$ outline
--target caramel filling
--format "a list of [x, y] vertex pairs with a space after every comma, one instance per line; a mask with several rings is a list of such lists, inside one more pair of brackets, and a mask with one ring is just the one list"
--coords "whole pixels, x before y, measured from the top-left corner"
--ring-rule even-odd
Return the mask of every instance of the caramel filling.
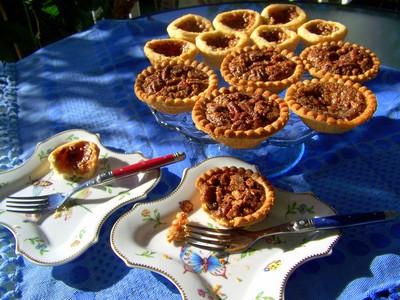
[[212, 175], [201, 188], [201, 195], [203, 203], [205, 203], [212, 214], [218, 218], [230, 220], [236, 217], [242, 217], [253, 213], [261, 207], [265, 199], [265, 188], [254, 180], [254, 175], [251, 171], [239, 172], [236, 170], [228, 169], [223, 172]]
[[185, 19], [184, 21], [177, 25], [178, 28], [189, 32], [194, 32], [198, 33], [203, 32], [207, 30], [207, 27], [202, 23], [193, 18], [188, 18], [190, 19]]
[[181, 42], [173, 41], [167, 41], [163, 42], [160, 42], [154, 43], [150, 46], [153, 51], [159, 54], [170, 57], [179, 56], [184, 52], [184, 46]]
[[191, 66], [181, 65], [169, 65], [161, 70], [157, 70], [152, 74], [145, 78], [143, 84], [143, 90], [148, 94], [164, 96], [172, 98], [182, 98], [191, 97], [198, 94], [207, 89], [209, 81], [207, 73]]
[[89, 163], [92, 159], [93, 152], [91, 148], [89, 143], [85, 141], [80, 141], [68, 147], [62, 148], [57, 154], [57, 167], [63, 172], [67, 173], [71, 170], [82, 174], [87, 172], [90, 168]]
[[278, 28], [270, 30], [260, 32], [259, 35], [261, 37], [267, 41], [271, 43], [280, 43], [286, 40], [287, 38], [286, 34], [280, 29]]
[[347, 44], [342, 46], [334, 45], [325, 45], [312, 48], [308, 54], [307, 59], [313, 67], [320, 70], [341, 75], [360, 75], [372, 68], [373, 64], [372, 58], [366, 50], [356, 46]]
[[244, 79], [254, 81], [279, 81], [289, 77], [294, 73], [296, 67], [296, 63], [275, 51], [271, 50], [252, 50], [247, 52], [242, 52], [231, 60], [228, 67], [232, 75], [240, 79]]
[[209, 35], [206, 40], [207, 45], [213, 49], [213, 50], [222, 49], [232, 48], [232, 47], [236, 46], [238, 40], [237, 38], [233, 36], [223, 35]]
[[252, 27], [255, 22], [255, 18], [253, 14], [246, 12], [242, 12], [244, 13], [232, 13], [224, 15], [221, 19], [221, 23], [233, 29], [238, 30], [245, 30]]
[[335, 26], [327, 23], [314, 23], [307, 26], [308, 31], [312, 33], [317, 35], [321, 35], [325, 36], [329, 35], [338, 30], [339, 29]]
[[284, 7], [286, 8], [281, 8], [274, 10], [269, 11], [269, 15], [268, 22], [269, 25], [284, 24], [288, 23], [297, 17], [298, 15], [295, 7]]
[[246, 130], [260, 128], [270, 124], [277, 120], [280, 114], [279, 104], [274, 101], [269, 100], [257, 95], [250, 96], [236, 92], [229, 94], [222, 94], [213, 99], [213, 101], [206, 104], [206, 119], [219, 128], [237, 130]]
[[312, 111], [315, 111], [321, 114], [327, 115], [337, 119], [352, 120], [361, 114], [366, 108], [366, 104], [365, 97], [355, 88], [351, 86], [346, 86], [330, 82], [322, 83], [313, 83], [306, 85], [304, 85], [297, 90], [294, 95], [295, 101]]

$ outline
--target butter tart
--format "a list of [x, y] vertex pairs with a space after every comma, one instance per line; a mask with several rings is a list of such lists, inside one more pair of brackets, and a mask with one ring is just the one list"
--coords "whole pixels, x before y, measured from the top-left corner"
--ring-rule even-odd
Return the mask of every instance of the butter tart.
[[195, 39], [200, 33], [210, 31], [212, 30], [212, 23], [207, 19], [199, 15], [191, 14], [187, 14], [172, 21], [167, 27], [167, 32], [171, 38], [182, 39], [186, 40], [193, 43], [195, 42]]
[[241, 48], [248, 44], [249, 38], [246, 34], [238, 32], [234, 32], [228, 33], [218, 30], [216, 31], [205, 32], [196, 37], [196, 45], [199, 50], [202, 54], [206, 63], [211, 66], [219, 69], [222, 61], [227, 54], [233, 50]]
[[205, 64], [194, 61], [169, 60], [156, 64], [145, 69], [137, 76], [134, 87], [135, 94], [140, 100], [146, 103], [153, 108], [161, 112], [172, 114], [190, 111], [195, 103], [201, 95], [206, 94], [217, 88], [218, 84], [217, 75]]
[[197, 54], [197, 50], [196, 46], [192, 43], [185, 40], [175, 39], [156, 39], [147, 42], [144, 47], [144, 52], [146, 56], [150, 61], [153, 65], [158, 63], [164, 60], [174, 59], [176, 58], [184, 60], [193, 60]]
[[214, 29], [229, 33], [237, 31], [242, 32], [248, 35], [250, 35], [254, 29], [262, 24], [262, 19], [259, 13], [255, 11], [247, 9], [237, 9], [239, 10], [234, 10], [221, 13], [216, 16], [213, 21]]
[[300, 79], [303, 73], [303, 66], [299, 58], [292, 53], [285, 49], [281, 50], [273, 47], [266, 47], [260, 48], [254, 45], [243, 48], [232, 52], [226, 56], [221, 65], [221, 74], [225, 81], [234, 86], [243, 86], [266, 89], [274, 93], [278, 93], [287, 87]]
[[202, 174], [196, 179], [196, 187], [200, 193], [200, 199], [202, 207], [209, 216], [219, 224], [228, 227], [241, 227], [248, 226], [261, 221], [268, 215], [275, 202], [275, 194], [272, 185], [260, 174], [249, 169], [233, 167], [223, 167], [221, 168], [213, 168]]
[[255, 90], [251, 88], [244, 89], [232, 87], [226, 88], [222, 88], [200, 98], [196, 103], [192, 111], [192, 118], [197, 128], [206, 133], [212, 138], [218, 142], [233, 148], [253, 148], [284, 127], [288, 121], [289, 117], [289, 110], [287, 104], [276, 95], [260, 89]]
[[265, 19], [264, 23], [271, 26], [284, 28], [295, 31], [307, 20], [307, 16], [303, 9], [298, 6], [291, 4], [271, 4], [266, 6], [261, 13], [261, 16]]
[[341, 41], [333, 42], [325, 42], [310, 46], [304, 49], [300, 55], [301, 58], [305, 67], [313, 77], [321, 78], [327, 76], [337, 79], [350, 80], [354, 82], [363, 82], [372, 79], [378, 74], [380, 66], [380, 62], [377, 56], [371, 50], [359, 45]]
[[299, 42], [299, 38], [296, 32], [287, 29], [274, 26], [266, 25], [261, 25], [255, 29], [251, 35], [251, 39], [259, 48], [266, 47], [275, 47], [281, 49], [286, 49], [291, 52], [294, 52]]
[[315, 19], [305, 23], [299, 27], [297, 31], [298, 35], [302, 41], [307, 46], [323, 42], [332, 41], [339, 41], [344, 39], [347, 34], [347, 28], [342, 24], [337, 22], [319, 19]]
[[52, 151], [48, 156], [48, 160], [50, 164], [50, 168], [54, 170], [55, 173], [67, 179], [73, 179], [75, 180], [91, 178], [96, 173], [98, 166], [98, 161], [100, 149], [95, 143], [83, 140], [78, 140], [76, 141], [72, 141], [59, 146]]
[[302, 119], [306, 125], [319, 132], [326, 133], [342, 133], [350, 130], [362, 124], [370, 119], [373, 115], [377, 107], [377, 103], [375, 95], [365, 87], [350, 81], [336, 80], [332, 78], [324, 78], [320, 80], [314, 79], [296, 83], [287, 89], [285, 100], [288, 104], [290, 109]]

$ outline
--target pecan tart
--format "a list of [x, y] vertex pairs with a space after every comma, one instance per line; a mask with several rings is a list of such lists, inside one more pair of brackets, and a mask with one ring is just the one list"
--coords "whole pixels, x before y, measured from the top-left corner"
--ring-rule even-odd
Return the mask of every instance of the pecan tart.
[[229, 88], [222, 88], [200, 98], [196, 103], [192, 111], [192, 118], [196, 127], [209, 135], [216, 141], [233, 148], [251, 148], [256, 146], [281, 129], [285, 126], [289, 118], [289, 110], [287, 104], [276, 95], [260, 89], [254, 90], [250, 88], [244, 90], [240, 88], [231, 87]]
[[347, 33], [347, 28], [342, 24], [337, 22], [319, 19], [315, 19], [305, 23], [299, 27], [297, 31], [298, 35], [304, 44], [308, 46], [322, 42], [333, 41], [339, 41], [344, 39]]
[[248, 43], [249, 39], [247, 35], [243, 33], [239, 32], [234, 32], [228, 33], [221, 31], [217, 30], [203, 33], [196, 37], [196, 45], [199, 50], [202, 54], [206, 63], [211, 66], [219, 69], [222, 61], [227, 54], [233, 50], [242, 48]]
[[196, 181], [196, 187], [200, 193], [200, 198], [202, 207], [207, 214], [218, 223], [227, 227], [241, 227], [248, 226], [261, 221], [267, 216], [274, 204], [275, 198], [275, 194], [272, 185], [260, 174], [248, 169], [233, 167], [223, 167], [211, 169], [199, 176]]
[[182, 39], [186, 40], [193, 43], [195, 42], [195, 39], [200, 33], [210, 31], [212, 30], [212, 23], [207, 19], [201, 16], [193, 14], [187, 14], [172, 21], [167, 27], [167, 32], [171, 38]]
[[238, 10], [234, 10], [221, 13], [216, 16], [213, 21], [214, 28], [221, 31], [230, 33], [231, 32], [239, 31], [249, 35], [253, 32], [252, 31], [262, 23], [262, 19], [259, 13], [255, 11], [247, 9], [240, 9]]
[[218, 82], [217, 75], [205, 64], [194, 61], [168, 60], [145, 69], [137, 76], [134, 87], [135, 94], [139, 99], [158, 111], [172, 114], [190, 111], [195, 103], [201, 95], [207, 94], [218, 86]]
[[359, 45], [341, 41], [333, 42], [326, 42], [310, 46], [304, 49], [300, 55], [301, 58], [305, 67], [313, 77], [321, 78], [327, 76], [337, 79], [350, 80], [354, 82], [363, 82], [374, 78], [379, 71], [380, 66], [380, 62], [376, 55], [371, 50]]
[[52, 151], [48, 157], [48, 160], [50, 164], [50, 168], [53, 169], [55, 173], [67, 179], [72, 179], [77, 180], [90, 178], [96, 173], [98, 166], [98, 161], [100, 149], [95, 143], [82, 140], [74, 141], [61, 145]]
[[255, 29], [251, 35], [251, 39], [259, 48], [266, 47], [275, 47], [281, 49], [286, 49], [289, 51], [294, 52], [299, 42], [299, 38], [296, 32], [287, 29], [274, 26], [266, 25], [261, 25]]
[[146, 56], [150, 61], [153, 65], [165, 60], [173, 59], [178, 58], [184, 60], [193, 60], [197, 53], [198, 52], [196, 46], [192, 43], [185, 40], [175, 39], [156, 39], [147, 42], [144, 47], [144, 52]]
[[296, 31], [299, 26], [306, 22], [307, 16], [305, 12], [299, 7], [295, 5], [291, 4], [271, 4], [266, 6], [261, 13], [261, 15], [265, 20], [265, 24], [270, 25], [276, 27], [286, 28], [287, 29]]
[[270, 92], [277, 93], [293, 83], [299, 81], [303, 72], [303, 66], [299, 58], [286, 49], [282, 50], [271, 47], [266, 47], [260, 48], [255, 45], [251, 47], [249, 46], [232, 52], [226, 56], [221, 65], [221, 74], [225, 81], [234, 86], [244, 86], [269, 90]]
[[375, 95], [369, 90], [358, 83], [354, 83], [349, 80], [345, 82], [342, 79], [337, 81], [332, 78], [324, 78], [320, 80], [315, 79], [297, 83], [288, 88], [285, 99], [288, 104], [290, 109], [302, 119], [306, 125], [319, 132], [328, 133], [342, 133], [350, 130], [362, 124], [370, 119], [373, 115], [377, 107], [377, 103]]

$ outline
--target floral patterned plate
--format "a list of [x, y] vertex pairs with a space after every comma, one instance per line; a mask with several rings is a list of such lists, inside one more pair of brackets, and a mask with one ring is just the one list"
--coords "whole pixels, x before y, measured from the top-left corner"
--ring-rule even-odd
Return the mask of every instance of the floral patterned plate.
[[[91, 245], [97, 241], [100, 228], [109, 215], [118, 208], [128, 203], [142, 199], [159, 182], [160, 172], [158, 169], [144, 173], [140, 173], [87, 189], [77, 193], [73, 202], [68, 204], [49, 215], [12, 213], [5, 210], [5, 200], [0, 201], [0, 223], [12, 232], [16, 240], [16, 253], [21, 254], [33, 262], [42, 265], [56, 265], [68, 262], [80, 255]], [[139, 153], [123, 154], [114, 152], [102, 146], [98, 136], [82, 130], [69, 130], [58, 134], [38, 144], [31, 158], [22, 165], [12, 170], [0, 174], [0, 200], [12, 194], [16, 196], [32, 196], [49, 194], [55, 192], [64, 192], [70, 190], [76, 183], [64, 179], [50, 171], [47, 156], [55, 147], [72, 140], [81, 139], [94, 142], [100, 147], [100, 172], [136, 162], [146, 158]]]
[[[207, 226], [218, 226], [200, 209], [199, 196], [194, 186], [195, 179], [205, 171], [213, 167], [234, 166], [257, 170], [255, 166], [231, 157], [217, 157], [206, 160], [195, 167], [185, 170], [180, 184], [177, 189], [165, 198], [149, 203], [138, 203], [132, 209], [117, 220], [111, 232], [111, 244], [114, 251], [128, 266], [148, 269], [159, 273], [170, 279], [178, 287], [183, 299], [244, 299], [261, 300], [284, 299], [284, 288], [288, 278], [295, 268], [309, 260], [328, 255], [339, 238], [339, 231], [319, 232], [304, 234], [276, 236], [259, 241], [255, 246], [242, 253], [217, 258], [214, 253], [183, 245], [174, 245], [166, 241], [167, 228], [176, 214], [181, 210], [193, 206], [189, 219]], [[277, 190], [277, 201], [269, 216], [260, 224], [255, 225], [254, 229], [278, 224], [299, 218], [336, 214], [330, 207], [317, 199], [310, 193], [298, 194]]]

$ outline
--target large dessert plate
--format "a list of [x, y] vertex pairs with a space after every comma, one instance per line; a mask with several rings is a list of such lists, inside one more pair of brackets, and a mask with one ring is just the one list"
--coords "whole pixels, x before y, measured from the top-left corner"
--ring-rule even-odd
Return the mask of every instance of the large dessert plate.
[[[245, 252], [219, 257], [214, 253], [183, 244], [177, 245], [167, 242], [166, 235], [168, 228], [176, 214], [184, 208], [185, 199], [193, 204], [193, 211], [189, 216], [190, 221], [213, 227], [219, 226], [210, 219], [200, 207], [199, 195], [194, 186], [197, 177], [207, 170], [214, 167], [235, 166], [258, 170], [255, 166], [232, 157], [217, 157], [206, 160], [195, 167], [184, 170], [181, 182], [175, 191], [163, 199], [149, 203], [138, 203], [128, 212], [119, 218], [113, 227], [110, 238], [113, 250], [128, 266], [142, 268], [158, 272], [172, 281], [179, 290], [183, 299], [283, 299], [285, 286], [290, 274], [300, 265], [309, 260], [328, 255], [339, 238], [340, 232], [336, 230], [331, 231], [270, 237], [260, 241]], [[277, 201], [269, 216], [262, 222], [256, 225], [252, 229], [263, 228], [300, 218], [335, 214], [334, 210], [310, 193], [298, 194], [277, 190]]]
[[6, 211], [5, 200], [6, 196], [34, 196], [50, 194], [56, 192], [65, 192], [72, 189], [77, 183], [62, 178], [49, 169], [48, 154], [56, 147], [67, 142], [80, 139], [94, 142], [100, 147], [100, 166], [98, 172], [102, 172], [133, 163], [146, 159], [141, 153], [124, 154], [115, 152], [103, 146], [100, 141], [99, 136], [83, 130], [69, 130], [58, 134], [38, 144], [32, 156], [22, 165], [12, 170], [0, 173], [0, 223], [12, 232], [16, 240], [16, 253], [21, 254], [34, 263], [44, 265], [57, 265], [65, 263], [77, 257], [97, 241], [101, 226], [110, 214], [121, 206], [145, 198], [148, 192], [158, 183], [160, 175], [159, 169], [143, 173], [138, 173], [131, 176], [119, 179], [81, 191], [74, 195], [74, 199], [61, 208], [50, 214], [25, 214]]

